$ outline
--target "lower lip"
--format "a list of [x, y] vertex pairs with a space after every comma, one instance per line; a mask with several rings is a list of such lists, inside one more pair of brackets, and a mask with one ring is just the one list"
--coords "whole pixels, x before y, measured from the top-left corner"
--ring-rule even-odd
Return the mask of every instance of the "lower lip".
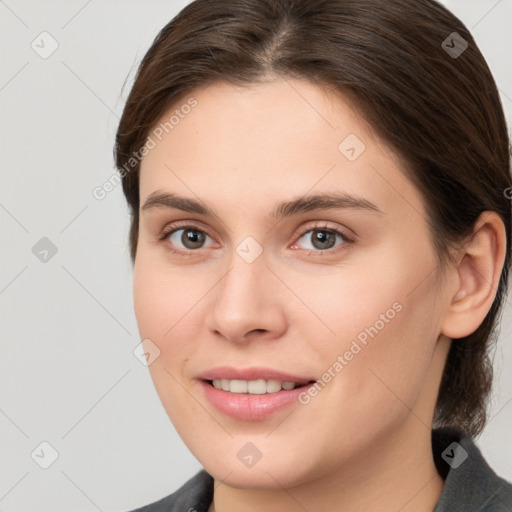
[[292, 404], [298, 402], [299, 395], [307, 390], [309, 386], [303, 386], [290, 390], [282, 390], [278, 392], [262, 394], [234, 393], [228, 392], [214, 387], [209, 382], [201, 381], [202, 386], [207, 400], [211, 403], [221, 412], [232, 417], [243, 420], [251, 421], [264, 419]]

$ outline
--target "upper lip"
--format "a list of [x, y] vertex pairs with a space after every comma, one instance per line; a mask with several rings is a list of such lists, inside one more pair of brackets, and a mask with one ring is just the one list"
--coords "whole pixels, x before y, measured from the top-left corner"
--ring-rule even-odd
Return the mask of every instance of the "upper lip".
[[316, 379], [284, 373], [284, 372], [268, 368], [259, 367], [239, 368], [225, 366], [223, 367], [217, 367], [207, 370], [199, 375], [198, 378], [202, 380], [206, 380], [210, 381], [214, 379], [243, 380], [249, 381], [261, 379], [268, 380], [276, 380], [282, 382], [294, 382], [300, 384], [306, 384]]

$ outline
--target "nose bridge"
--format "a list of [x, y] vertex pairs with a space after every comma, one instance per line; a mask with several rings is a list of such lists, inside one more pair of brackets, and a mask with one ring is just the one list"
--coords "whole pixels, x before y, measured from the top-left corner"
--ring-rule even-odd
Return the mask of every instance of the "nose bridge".
[[[217, 306], [225, 306], [229, 307], [231, 316], [240, 315], [243, 311], [243, 307], [248, 308], [258, 308], [260, 304], [269, 290], [265, 289], [269, 284], [266, 274], [269, 272], [266, 266], [266, 259], [263, 253], [263, 248], [258, 252], [253, 242], [244, 241], [234, 248], [228, 262], [228, 271], [225, 277], [219, 285], [216, 301]], [[245, 310], [249, 313], [248, 309]]]
[[243, 340], [247, 333], [256, 330], [277, 331], [283, 328], [284, 314], [276, 299], [274, 277], [267, 267], [268, 262], [262, 246], [253, 237], [247, 237], [235, 247], [227, 263], [227, 270], [223, 277], [218, 284], [212, 298], [212, 305], [208, 315], [207, 324], [209, 328], [222, 334], [227, 338], [233, 340]]

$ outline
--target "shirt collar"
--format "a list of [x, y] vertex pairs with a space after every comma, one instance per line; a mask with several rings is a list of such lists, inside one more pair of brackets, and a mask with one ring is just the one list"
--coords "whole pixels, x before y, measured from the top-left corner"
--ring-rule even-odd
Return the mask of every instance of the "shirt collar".
[[[434, 459], [438, 472], [445, 481], [444, 490], [433, 512], [452, 512], [472, 510], [477, 511], [484, 511], [492, 502], [494, 510], [509, 510], [501, 499], [506, 495], [508, 501], [512, 487], [504, 480], [498, 477], [486, 462], [481, 453], [470, 437], [466, 437], [458, 430], [451, 428], [442, 428], [432, 430], [432, 444]], [[498, 508], [503, 505], [502, 509]]]

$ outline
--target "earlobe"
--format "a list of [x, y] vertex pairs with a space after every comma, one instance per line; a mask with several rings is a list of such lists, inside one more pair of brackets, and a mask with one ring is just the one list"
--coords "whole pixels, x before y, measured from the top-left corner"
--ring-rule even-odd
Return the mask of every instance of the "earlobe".
[[449, 299], [449, 304], [442, 325], [442, 333], [453, 339], [465, 337], [473, 333], [480, 326], [491, 307], [496, 295], [504, 263], [506, 250], [506, 236], [504, 223], [496, 212], [483, 212], [477, 220], [472, 236], [461, 247], [461, 256], [458, 263], [453, 270], [456, 274], [457, 287]]

